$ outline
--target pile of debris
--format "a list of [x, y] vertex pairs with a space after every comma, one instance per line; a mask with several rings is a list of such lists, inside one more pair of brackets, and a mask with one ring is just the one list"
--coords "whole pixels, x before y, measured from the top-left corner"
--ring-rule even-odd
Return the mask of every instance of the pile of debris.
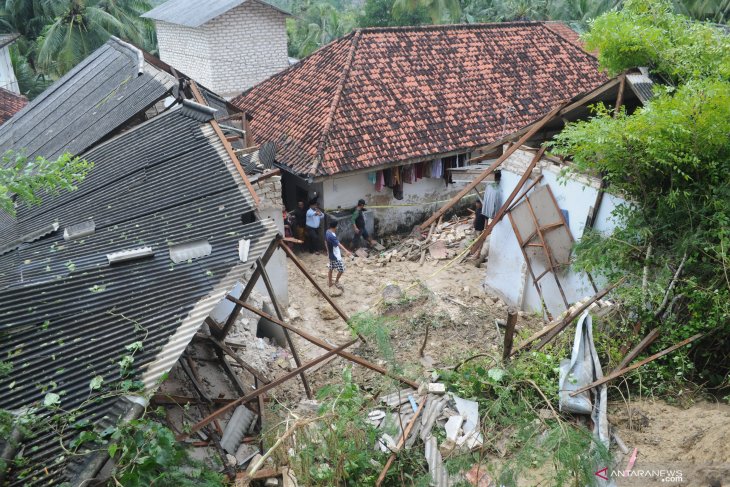
[[[399, 262], [408, 261], [418, 261], [422, 264], [427, 260], [446, 260], [454, 258], [461, 253], [475, 235], [470, 217], [462, 218], [454, 217], [451, 221], [438, 223], [431, 226], [428, 231], [421, 231], [417, 226], [406, 240], [392, 241], [390, 248], [370, 257], [369, 260], [373, 260], [376, 265], [382, 267], [393, 261]], [[362, 257], [368, 254], [358, 253]]]
[[[424, 454], [434, 486], [450, 486], [457, 479], [450, 479], [444, 464], [444, 459], [477, 450], [483, 445], [483, 437], [480, 431], [478, 402], [463, 399], [451, 393], [446, 394], [445, 384], [431, 383], [423, 386], [418, 390], [406, 389], [379, 398], [383, 407], [370, 411], [368, 421], [381, 431], [377, 447], [385, 453], [391, 452], [393, 458], [400, 450], [414, 447], [419, 438], [424, 444]], [[445, 439], [439, 444], [437, 436], [433, 434], [434, 428], [441, 428], [445, 433]], [[390, 461], [384, 469], [381, 478], [386, 474]]]

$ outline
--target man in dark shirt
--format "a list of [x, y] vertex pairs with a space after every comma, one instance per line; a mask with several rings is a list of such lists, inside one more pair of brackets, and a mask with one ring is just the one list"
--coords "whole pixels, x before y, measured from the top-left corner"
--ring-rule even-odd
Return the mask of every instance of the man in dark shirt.
[[354, 231], [354, 236], [352, 244], [354, 249], [359, 248], [360, 240], [361, 236], [367, 243], [370, 248], [374, 245], [374, 241], [370, 237], [365, 227], [365, 222], [363, 213], [366, 211], [365, 207], [366, 203], [364, 199], [360, 199], [351, 217], [351, 221]]
[[300, 240], [304, 240], [305, 236], [306, 218], [306, 214], [307, 210], [304, 201], [297, 201], [297, 208], [292, 212], [294, 216], [294, 228], [292, 229], [296, 238]]
[[483, 215], [482, 210], [482, 205], [481, 201], [477, 200], [475, 206], [475, 210], [474, 208], [475, 214], [473, 224], [474, 228], [476, 232], [482, 232], [485, 228], [486, 220], [486, 216]]

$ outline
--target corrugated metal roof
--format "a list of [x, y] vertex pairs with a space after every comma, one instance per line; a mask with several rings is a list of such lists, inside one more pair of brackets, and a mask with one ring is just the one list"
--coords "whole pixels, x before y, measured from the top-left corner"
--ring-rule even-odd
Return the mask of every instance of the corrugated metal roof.
[[[168, 1], [145, 13], [142, 17], [151, 19], [189, 27], [198, 27], [234, 8], [239, 6], [250, 0], [209, 0], [205, 2], [201, 2], [198, 0], [168, 0]], [[291, 15], [290, 13], [266, 2], [262, 0], [251, 0], [271, 8], [285, 15]]]
[[126, 123], [131, 118], [164, 97], [178, 83], [174, 77], [144, 61], [142, 51], [113, 37], [0, 127], [0, 151], [4, 152], [10, 149], [25, 150], [29, 156], [57, 157], [65, 152], [80, 154]]
[[[106, 384], [118, 384], [122, 379], [119, 361], [129, 353], [124, 347], [140, 340], [144, 347], [134, 355], [134, 378], [143, 382], [146, 391], [154, 390], [163, 376], [175, 364], [206, 317], [237, 281], [245, 282], [252, 263], [262, 255], [278, 231], [270, 220], [250, 222], [253, 207], [248, 190], [244, 190], [220, 141], [207, 121], [200, 122], [202, 111], [191, 117], [191, 105], [174, 109], [120, 135], [82, 155], [96, 164], [77, 192], [45, 197], [42, 206], [22, 209], [13, 225], [16, 234], [31, 231], [57, 221], [60, 225], [56, 231], [0, 257], [0, 355], [14, 364], [11, 376], [0, 380], [0, 408], [16, 409], [41, 401], [47, 391], [60, 394], [63, 409], [74, 409], [89, 399], [89, 380], [100, 374]], [[76, 468], [64, 455], [55, 432], [42, 431], [24, 442], [24, 456], [30, 460], [25, 470], [11, 470], [10, 485], [49, 485], [70, 481]], [[173, 265], [169, 256], [168, 245], [204, 239], [212, 245], [211, 255]], [[86, 404], [79, 419], [87, 419], [93, 424], [114, 421], [122, 409], [116, 397]], [[110, 265], [105, 254], [145, 246], [155, 251], [152, 257]], [[96, 232], [78, 240], [63, 240], [63, 228], [93, 218]], [[243, 238], [251, 241], [247, 264], [238, 259], [238, 241]], [[62, 436], [66, 446], [80, 431], [70, 428]]]
[[653, 81], [647, 76], [643, 74], [636, 74], [632, 73], [625, 76], [632, 90], [644, 105], [653, 98]]

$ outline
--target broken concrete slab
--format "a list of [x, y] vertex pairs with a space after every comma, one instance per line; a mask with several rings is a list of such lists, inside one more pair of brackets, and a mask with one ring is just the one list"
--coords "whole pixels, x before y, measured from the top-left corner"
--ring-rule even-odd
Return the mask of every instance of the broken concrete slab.
[[436, 394], [438, 395], [445, 394], [446, 390], [446, 388], [445, 384], [439, 383], [429, 383], [427, 389], [429, 394]]
[[456, 415], [449, 418], [444, 426], [446, 432], [446, 436], [448, 440], [456, 441], [459, 436], [461, 429], [462, 423], [464, 422], [464, 418], [460, 415]]
[[438, 260], [442, 260], [446, 259], [448, 255], [445, 242], [441, 240], [434, 241], [429, 247], [429, 253], [432, 258]]
[[466, 434], [467, 433], [477, 430], [479, 425], [479, 420], [478, 403], [470, 400], [466, 400], [454, 395], [453, 397], [459, 414], [465, 418], [465, 422], [463, 428]]

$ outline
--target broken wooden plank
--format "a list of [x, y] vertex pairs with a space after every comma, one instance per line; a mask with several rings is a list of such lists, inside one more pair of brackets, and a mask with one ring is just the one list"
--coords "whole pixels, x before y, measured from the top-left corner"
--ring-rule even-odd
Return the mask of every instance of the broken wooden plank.
[[420, 227], [423, 231], [444, 214], [474, 188], [493, 172], [520, 147], [545, 125], [552, 120], [555, 116], [565, 105], [565, 103], [561, 103], [530, 128], [518, 141], [510, 147], [492, 164], [463, 189], [423, 223]]
[[531, 343], [536, 340], [545, 337], [537, 348], [538, 350], [558, 334], [566, 327], [577, 317], [584, 311], [589, 308], [592, 304], [601, 299], [613, 289], [622, 283], [626, 278], [624, 277], [614, 284], [606, 288], [592, 297], [582, 305], [564, 317], [558, 320], [553, 324], [534, 334], [519, 345], [512, 354], [513, 355], [525, 348]]
[[[419, 417], [427, 401], [428, 395], [425, 395], [421, 401], [418, 408], [403, 432], [397, 445], [396, 450], [400, 450], [403, 446], [411, 431]], [[396, 452], [393, 452], [388, 459], [377, 480], [376, 481], [375, 486], [377, 487], [381, 486], [390, 468], [396, 457]]]
[[642, 366], [666, 355], [700, 338], [705, 336], [705, 333], [699, 333], [678, 343], [631, 366], [618, 370], [575, 391], [569, 395], [574, 396], [615, 379]]
[[660, 334], [660, 330], [658, 328], [654, 328], [625, 356], [615, 370], [621, 370], [627, 366], [652, 343], [657, 339]]

